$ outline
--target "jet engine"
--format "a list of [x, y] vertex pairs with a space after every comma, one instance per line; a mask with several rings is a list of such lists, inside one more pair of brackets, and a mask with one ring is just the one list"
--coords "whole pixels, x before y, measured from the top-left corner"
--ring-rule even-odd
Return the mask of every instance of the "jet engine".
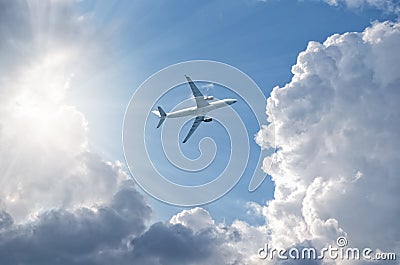
[[204, 99], [207, 100], [212, 100], [215, 98], [212, 96], [204, 96]]
[[206, 122], [211, 122], [212, 120], [212, 118], [208, 117], [206, 118], [204, 118], [203, 121]]

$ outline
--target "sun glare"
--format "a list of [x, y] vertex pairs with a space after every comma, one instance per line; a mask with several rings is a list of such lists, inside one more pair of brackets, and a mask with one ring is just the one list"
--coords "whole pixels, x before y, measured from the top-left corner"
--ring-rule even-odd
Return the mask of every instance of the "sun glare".
[[77, 119], [82, 121], [82, 117], [75, 117], [79, 113], [73, 108], [65, 105], [64, 100], [66, 92], [69, 86], [69, 82], [73, 74], [68, 71], [68, 53], [57, 52], [46, 56], [39, 62], [29, 67], [21, 73], [19, 80], [16, 81], [16, 91], [18, 91], [15, 97], [15, 102], [13, 103], [14, 113], [22, 129], [27, 131], [31, 140], [42, 142], [50, 142], [64, 137], [64, 134], [68, 132], [67, 123]]

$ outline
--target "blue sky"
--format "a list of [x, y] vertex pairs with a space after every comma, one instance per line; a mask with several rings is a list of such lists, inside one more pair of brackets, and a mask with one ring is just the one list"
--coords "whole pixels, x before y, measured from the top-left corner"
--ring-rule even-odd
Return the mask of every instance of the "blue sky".
[[[356, 31], [361, 31], [375, 20], [393, 19], [394, 15], [384, 14], [378, 10], [367, 7], [361, 10], [344, 8], [344, 6], [332, 7], [321, 1], [273, 1], [263, 2], [262, 1], [210, 1], [200, 4], [196, 1], [174, 2], [116, 2], [99, 3], [84, 1], [80, 4], [82, 11], [93, 13], [96, 28], [101, 34], [104, 30], [107, 49], [107, 62], [93, 72], [93, 78], [87, 79], [82, 86], [78, 75], [71, 83], [81, 88], [70, 92], [69, 98], [87, 117], [89, 125], [89, 140], [93, 148], [104, 154], [108, 159], [124, 161], [120, 139], [123, 115], [130, 98], [137, 87], [149, 76], [169, 65], [188, 60], [204, 59], [219, 61], [230, 64], [248, 74], [259, 86], [267, 97], [274, 86], [282, 86], [292, 78], [291, 66], [295, 64], [299, 52], [305, 49], [310, 40], [321, 42], [332, 34]], [[249, 194], [247, 187], [250, 176], [244, 176], [239, 184], [225, 197], [205, 207], [219, 220], [247, 219], [245, 205], [245, 201], [253, 201], [263, 204], [273, 198], [273, 184], [268, 177], [263, 185], [255, 192]], [[156, 211], [156, 220], [165, 220], [181, 209], [148, 198]], [[189, 90], [184, 96], [190, 97]]]
[[[257, 251], [267, 243], [272, 247], [297, 248], [338, 246], [336, 239], [346, 237], [349, 247], [369, 248], [374, 252], [400, 253], [398, 221], [400, 217], [399, 147], [400, 55], [400, 6], [397, 0], [223, 1], [44, 1], [38, 0], [0, 1], [0, 264], [134, 264], [155, 265], [190, 264], [261, 264]], [[213, 60], [232, 65], [252, 78], [262, 90], [264, 97], [252, 96], [250, 107], [245, 104], [244, 90], [234, 93], [217, 80], [213, 87], [198, 81], [199, 88], [207, 95], [239, 98], [236, 104], [210, 116], [234, 119], [233, 110], [239, 114], [249, 134], [250, 154], [248, 167], [237, 185], [220, 199], [198, 207], [177, 207], [156, 200], [142, 190], [131, 177], [124, 158], [122, 139], [124, 113], [132, 96], [146, 79], [167, 66], [188, 60]], [[190, 159], [199, 155], [197, 143], [204, 137], [213, 137], [219, 151], [213, 164], [199, 173], [187, 173], [174, 167], [162, 156], [160, 130], [155, 129], [158, 120], [149, 110], [147, 124], [128, 124], [135, 134], [145, 127], [148, 151], [159, 170], [172, 180], [182, 184], [199, 184], [213, 179], [213, 174], [224, 169], [231, 148], [240, 148], [247, 143], [229, 145], [228, 136], [238, 135], [242, 126], [234, 124], [230, 133], [217, 121], [202, 124], [182, 150]], [[272, 133], [278, 147], [274, 155], [262, 154], [264, 169], [268, 168], [269, 176], [254, 193], [247, 190], [261, 147], [269, 147]], [[152, 107], [159, 105], [168, 111], [187, 98], [186, 104], [194, 104], [182, 72], [182, 84], [165, 93]], [[261, 97], [260, 109], [268, 108], [268, 117], [273, 117], [276, 127], [264, 126], [253, 140], [260, 128], [251, 110]], [[182, 140], [190, 126], [190, 121], [179, 131], [168, 132]], [[312, 260], [317, 264], [342, 264], [342, 260]], [[291, 264], [291, 261], [265, 260], [265, 264]], [[146, 156], [133, 148], [129, 151], [144, 161]], [[230, 89], [241, 79], [232, 73]], [[138, 109], [148, 103], [143, 100], [133, 107]], [[267, 113], [263, 113], [262, 123], [267, 125]], [[150, 174], [139, 175], [154, 182]], [[156, 88], [145, 93], [158, 95]], [[162, 127], [174, 126], [171, 119]], [[394, 260], [385, 262], [376, 264], [396, 264]], [[236, 157], [233, 164], [240, 165]]]

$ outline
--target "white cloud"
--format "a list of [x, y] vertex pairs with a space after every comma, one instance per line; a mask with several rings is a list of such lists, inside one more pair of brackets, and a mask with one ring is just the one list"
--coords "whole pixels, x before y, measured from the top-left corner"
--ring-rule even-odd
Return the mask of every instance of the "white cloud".
[[382, 10], [386, 12], [395, 13], [399, 13], [400, 11], [400, 6], [398, 1], [394, 0], [323, 0], [328, 4], [333, 6], [337, 6], [343, 4], [348, 7], [354, 9], [367, 7], [371, 7], [376, 8]]
[[[377, 248], [398, 251], [400, 247], [398, 240], [400, 236], [397, 223], [400, 216], [398, 202], [400, 198], [398, 191], [400, 187], [398, 173], [400, 169], [398, 160], [400, 121], [399, 110], [400, 94], [398, 89], [400, 85], [400, 24], [393, 22], [375, 23], [361, 33], [346, 33], [329, 37], [324, 43], [310, 42], [306, 50], [299, 55], [297, 62], [292, 69], [294, 75], [291, 82], [281, 88], [275, 87], [268, 101], [268, 114], [273, 116], [275, 123], [275, 142], [279, 148], [276, 154], [275, 163], [269, 172], [275, 183], [275, 199], [269, 202], [264, 211], [272, 243], [277, 246], [288, 246], [308, 241], [318, 246], [334, 242], [337, 236], [346, 234], [352, 246]], [[259, 137], [269, 133], [261, 131]], [[262, 144], [268, 138], [257, 141]]]
[[[82, 45], [90, 45], [87, 27], [66, 1], [53, 8], [55, 24], [43, 33], [43, 2], [36, 2], [28, 6], [15, 1], [0, 10], [1, 27], [0, 58], [0, 179], [0, 255], [4, 264], [130, 264], [134, 261], [140, 264], [260, 264], [256, 251], [268, 241], [275, 247], [308, 244], [319, 246], [333, 242], [337, 236], [345, 234], [354, 246], [398, 250], [399, 186], [398, 176], [399, 124], [398, 110], [400, 78], [399, 73], [400, 65], [400, 27], [398, 23], [376, 23], [362, 33], [349, 33], [331, 36], [325, 43], [310, 42], [308, 49], [299, 55], [297, 64], [293, 67], [294, 79], [283, 88], [275, 88], [269, 100], [269, 114], [273, 114], [275, 127], [265, 127], [257, 136], [257, 142], [265, 147], [271, 143], [270, 130], [276, 130], [274, 139], [279, 147], [271, 174], [276, 185], [275, 198], [264, 207], [249, 202], [250, 213], [266, 216], [266, 226], [252, 226], [238, 219], [230, 225], [216, 224], [207, 211], [201, 208], [185, 210], [172, 217], [170, 222], [153, 224], [146, 229], [146, 223], [150, 220], [151, 210], [130, 182], [122, 181], [128, 177], [119, 163], [106, 162], [88, 149], [87, 126], [84, 116], [75, 108], [65, 103], [65, 95], [76, 61], [82, 54]], [[28, 18], [35, 18], [32, 25]], [[25, 15], [16, 16], [19, 11]]]
[[[93, 45], [87, 32], [84, 32], [88, 27], [85, 21], [78, 17], [68, 1], [53, 3], [40, 1], [28, 3], [18, 2], [2, 4], [1, 13], [2, 26], [0, 31], [1, 37], [0, 88], [0, 173], [0, 196], [2, 207], [10, 213], [15, 221], [23, 221], [28, 217], [54, 207], [73, 208], [79, 206], [100, 203], [110, 200], [116, 191], [120, 180], [128, 178], [126, 174], [122, 172], [119, 165], [108, 164], [95, 154], [91, 153], [88, 148], [86, 119], [75, 107], [65, 104], [65, 95], [74, 71], [78, 69], [79, 56], [84, 49]], [[46, 8], [50, 8], [51, 21], [47, 21], [42, 13]]]
[[[331, 6], [342, 6], [342, 5], [350, 9], [356, 10], [359, 9], [368, 8], [372, 8], [380, 10], [386, 13], [400, 14], [400, 5], [399, 1], [395, 0], [321, 0], [324, 2], [330, 5]], [[264, 0], [259, 0], [257, 1], [267, 3], [272, 1]], [[301, 2], [300, 0], [297, 1]]]
[[207, 211], [202, 208], [197, 207], [188, 210], [184, 210], [181, 212], [173, 216], [170, 221], [171, 224], [180, 224], [184, 226], [189, 227], [195, 232], [197, 232], [203, 229], [208, 228], [214, 225], [214, 221], [211, 217]]
[[[209, 257], [205, 257], [200, 263], [193, 264], [207, 264], [211, 263], [216, 264], [259, 264], [260, 260], [257, 255], [257, 250], [264, 245], [266, 238], [266, 234], [267, 230], [265, 226], [253, 226], [241, 220], [236, 220], [230, 225], [222, 224], [216, 224], [207, 211], [202, 208], [197, 207], [189, 210], [184, 210], [171, 218], [170, 223], [176, 225], [182, 225], [193, 231], [195, 236], [202, 236], [207, 235], [209, 238], [203, 244], [210, 245], [215, 248], [215, 252], [210, 253]], [[258, 208], [259, 206], [249, 202], [249, 208]]]

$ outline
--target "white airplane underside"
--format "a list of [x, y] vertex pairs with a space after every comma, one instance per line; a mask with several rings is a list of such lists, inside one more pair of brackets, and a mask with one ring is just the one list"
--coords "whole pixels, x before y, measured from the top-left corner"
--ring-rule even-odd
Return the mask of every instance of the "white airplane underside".
[[177, 118], [189, 116], [194, 116], [195, 118], [191, 128], [182, 143], [186, 143], [187, 141], [198, 127], [201, 122], [212, 122], [212, 117], [205, 117], [209, 111], [231, 105], [238, 101], [235, 99], [225, 99], [209, 102], [207, 101], [215, 99], [213, 96], [204, 96], [199, 90], [192, 80], [187, 76], [185, 76], [189, 84], [193, 94], [196, 102], [196, 106], [179, 110], [172, 112], [166, 113], [159, 105], [157, 110], [151, 111], [160, 118], [157, 128], [159, 128], [167, 118]]

